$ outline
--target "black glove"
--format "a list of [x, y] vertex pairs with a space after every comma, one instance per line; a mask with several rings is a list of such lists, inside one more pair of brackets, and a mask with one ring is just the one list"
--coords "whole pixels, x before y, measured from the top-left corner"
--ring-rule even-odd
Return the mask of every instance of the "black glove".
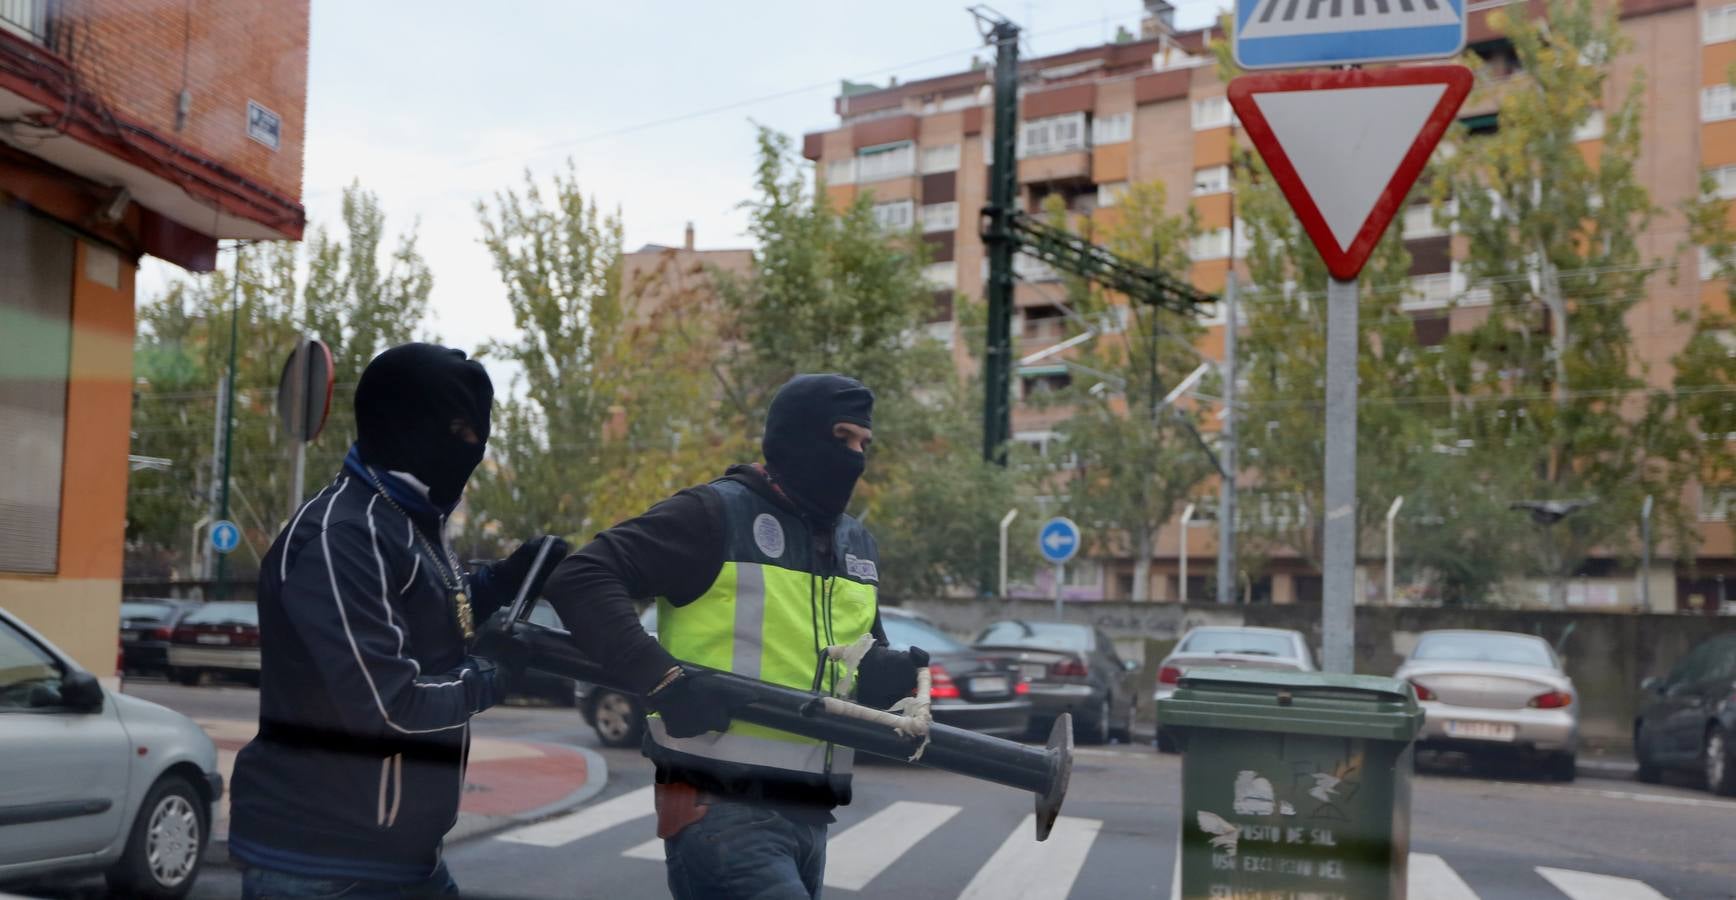
[[748, 699], [727, 684], [715, 673], [700, 671], [685, 671], [672, 681], [645, 698], [650, 706], [662, 716], [668, 735], [677, 738], [693, 737], [709, 732], [727, 730], [731, 721], [731, 709]]
[[[503, 592], [507, 603], [515, 596], [526, 579], [530, 578], [530, 588], [527, 596], [534, 600], [540, 593], [544, 583], [557, 565], [570, 555], [570, 545], [562, 538], [551, 534], [523, 542], [496, 570], [506, 587]], [[535, 573], [530, 570], [545, 541], [552, 545], [544, 558], [542, 566]]]
[[929, 655], [919, 647], [912, 647], [907, 651], [895, 651], [885, 646], [877, 645], [869, 650], [858, 666], [857, 691], [857, 703], [877, 709], [886, 709], [915, 690], [917, 683], [917, 670], [929, 665]]
[[510, 686], [520, 681], [529, 663], [532, 652], [527, 642], [506, 630], [505, 613], [503, 609], [490, 619], [478, 633], [470, 655], [491, 661]]

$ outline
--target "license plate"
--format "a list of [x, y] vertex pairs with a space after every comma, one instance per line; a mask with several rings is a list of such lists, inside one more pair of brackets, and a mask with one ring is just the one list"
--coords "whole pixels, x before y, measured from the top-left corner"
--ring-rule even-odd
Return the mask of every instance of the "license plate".
[[990, 677], [979, 677], [971, 679], [970, 686], [973, 694], [1005, 694], [1008, 689], [1008, 679], [1003, 676], [994, 676]]
[[229, 635], [213, 634], [196, 635], [195, 641], [200, 644], [219, 645], [228, 645], [231, 641]]
[[123, 643], [128, 642], [135, 642], [139, 640], [139, 636], [137, 633], [129, 632], [122, 632], [120, 638]]
[[1041, 680], [1047, 673], [1047, 667], [1040, 664], [1027, 664], [1020, 666], [1021, 675], [1028, 680]]
[[1516, 737], [1516, 726], [1511, 724], [1467, 721], [1447, 721], [1445, 725], [1445, 732], [1449, 737], [1506, 742], [1513, 742]]

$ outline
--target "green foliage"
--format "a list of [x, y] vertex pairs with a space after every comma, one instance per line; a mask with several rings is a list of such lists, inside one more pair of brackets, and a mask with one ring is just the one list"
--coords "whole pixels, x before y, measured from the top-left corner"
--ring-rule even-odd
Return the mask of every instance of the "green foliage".
[[244, 569], [254, 565], [290, 514], [291, 444], [283, 434], [276, 413], [275, 394], [282, 366], [299, 332], [318, 337], [332, 347], [338, 378], [329, 421], [322, 435], [308, 447], [307, 493], [331, 478], [354, 436], [351, 399], [357, 374], [375, 352], [413, 338], [424, 315], [432, 279], [410, 233], [401, 236], [383, 271], [378, 263], [385, 225], [375, 197], [354, 185], [344, 193], [341, 237], [318, 228], [309, 242], [305, 285], [296, 278], [304, 262], [299, 244], [255, 244], [239, 249], [239, 267], [172, 283], [164, 295], [140, 306], [135, 351], [134, 454], [169, 460], [167, 470], [144, 468], [130, 475], [127, 520], [128, 574], [194, 576], [193, 524], [214, 510], [213, 435], [219, 413], [217, 388], [228, 366], [232, 309], [236, 312], [237, 363], [230, 516], [242, 526], [244, 541], [230, 560]]

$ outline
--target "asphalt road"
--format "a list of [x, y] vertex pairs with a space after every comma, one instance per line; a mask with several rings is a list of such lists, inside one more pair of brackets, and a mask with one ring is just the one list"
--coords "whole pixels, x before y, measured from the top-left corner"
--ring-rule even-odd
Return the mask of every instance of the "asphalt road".
[[[1080, 749], [1062, 821], [1046, 844], [1032, 840], [1029, 795], [933, 770], [886, 762], [857, 767], [855, 803], [839, 812], [828, 867], [828, 897], [1086, 900], [1170, 896], [1180, 821], [1180, 759], [1137, 746]], [[1411, 900], [1468, 900], [1472, 898], [1638, 900], [1736, 897], [1736, 804], [1684, 785], [1654, 786], [1592, 777], [1562, 785], [1443, 772], [1416, 776], [1413, 795]], [[467, 896], [485, 898], [652, 898], [665, 896], [661, 850], [652, 833], [649, 767], [636, 751], [603, 750], [572, 709], [503, 707], [484, 714], [476, 725], [482, 733], [578, 744], [598, 749], [611, 767], [607, 790], [573, 814], [448, 847], [448, 860]], [[248, 690], [133, 685], [129, 690], [197, 716], [244, 716], [253, 698]], [[239, 875], [215, 866], [203, 875], [192, 896], [227, 899], [239, 895]]]

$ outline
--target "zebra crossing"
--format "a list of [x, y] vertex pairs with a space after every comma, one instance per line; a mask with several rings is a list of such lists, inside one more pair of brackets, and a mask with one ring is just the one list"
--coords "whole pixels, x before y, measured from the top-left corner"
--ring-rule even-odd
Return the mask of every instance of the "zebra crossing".
[[[1175, 836], [1132, 836], [1100, 819], [1082, 815], [1062, 816], [1047, 842], [1035, 842], [1033, 815], [1015, 823], [1000, 810], [991, 815], [969, 815], [963, 806], [930, 801], [896, 800], [869, 811], [855, 806], [841, 810], [828, 844], [825, 883], [829, 896], [896, 897], [907, 900], [943, 895], [964, 900], [1059, 900], [1102, 896], [1102, 881], [1086, 886], [1094, 864], [1107, 862], [1106, 852], [1135, 855], [1134, 866], [1151, 872], [1149, 890], [1129, 890], [1123, 896], [1179, 896]], [[643, 866], [642, 878], [660, 880], [664, 853], [661, 839], [634, 840], [652, 831], [653, 787], [645, 786], [551, 819], [519, 827], [492, 837], [490, 842], [578, 858], [593, 844], [625, 866]], [[1667, 896], [1639, 879], [1541, 865], [1529, 866], [1521, 879], [1508, 872], [1491, 885], [1486, 875], [1476, 889], [1475, 865], [1454, 866], [1439, 854], [1417, 851], [1409, 857], [1410, 900], [1497, 900], [1504, 897], [1560, 897], [1569, 900], [1663, 900]], [[928, 894], [911, 894], [908, 877], [898, 878], [898, 869], [918, 864], [913, 851], [939, 842], [964, 870], [976, 866], [961, 890], [955, 884]], [[1112, 851], [1102, 839], [1119, 830]], [[933, 855], [922, 864], [932, 868]]]

